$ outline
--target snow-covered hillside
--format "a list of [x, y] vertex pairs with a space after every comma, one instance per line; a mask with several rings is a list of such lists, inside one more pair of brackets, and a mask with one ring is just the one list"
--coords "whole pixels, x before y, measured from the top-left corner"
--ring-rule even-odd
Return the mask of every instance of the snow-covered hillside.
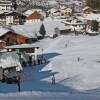
[[[18, 91], [16, 83], [15, 85], [0, 83], [0, 100], [28, 100], [55, 100], [90, 100], [100, 100], [100, 88], [99, 90], [100, 84], [100, 36], [77, 36], [71, 35], [69, 36], [60, 36], [54, 39], [49, 39], [51, 38], [47, 37], [39, 42], [35, 43], [41, 45], [41, 48], [40, 48], [38, 53], [42, 55], [42, 50], [40, 49], [43, 48], [44, 57], [50, 61], [50, 62], [44, 64], [31, 67], [25, 67], [22, 75], [21, 92], [19, 93], [14, 93]], [[55, 86], [51, 84], [51, 78], [53, 74], [55, 74], [56, 82]], [[78, 58], [80, 58], [79, 60], [78, 62]], [[67, 43], [67, 48], [66, 46]]]

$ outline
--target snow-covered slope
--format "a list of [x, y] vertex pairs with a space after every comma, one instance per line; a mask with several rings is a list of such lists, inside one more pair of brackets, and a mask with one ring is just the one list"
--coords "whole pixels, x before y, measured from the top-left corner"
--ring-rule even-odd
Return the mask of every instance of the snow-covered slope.
[[[100, 84], [100, 38], [99, 34], [98, 36], [60, 36], [54, 39], [46, 38], [35, 44], [37, 44], [41, 45], [41, 47], [38, 52], [39, 54], [43, 54], [41, 48], [43, 48], [44, 57], [51, 61], [45, 64], [34, 66], [32, 68], [28, 67], [25, 68], [23, 72], [22, 78], [21, 89], [22, 93], [11, 93], [4, 95], [4, 93], [13, 92], [17, 92], [17, 85], [12, 85], [1, 83], [0, 84], [0, 92], [3, 94], [0, 94], [0, 100], [6, 100], [4, 99], [11, 100], [27, 100], [27, 98], [30, 100], [34, 99], [35, 100], [50, 100], [77, 100], [100, 100], [100, 88], [99, 90]], [[56, 82], [55, 86], [51, 84], [51, 78], [53, 74], [55, 74]], [[80, 58], [80, 61], [78, 61], [78, 58]], [[67, 43], [67, 48], [66, 46]]]

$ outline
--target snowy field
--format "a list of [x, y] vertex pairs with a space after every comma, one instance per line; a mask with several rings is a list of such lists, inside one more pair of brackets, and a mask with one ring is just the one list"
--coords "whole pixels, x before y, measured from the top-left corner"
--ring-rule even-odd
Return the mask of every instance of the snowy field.
[[[0, 100], [90, 100], [100, 100], [100, 51], [100, 37], [99, 35], [97, 36], [60, 36], [54, 39], [46, 38], [36, 43], [37, 44], [41, 45], [41, 47], [38, 52], [40, 54], [42, 54], [42, 50], [41, 48], [43, 48], [44, 57], [50, 61], [44, 64], [39, 65], [35, 66], [29, 67], [24, 68], [21, 83], [21, 91], [19, 94], [18, 89], [18, 88], [16, 84], [8, 84], [0, 83]], [[56, 82], [55, 86], [51, 84], [51, 78], [53, 74], [55, 74]], [[80, 61], [78, 61], [78, 56], [80, 59]], [[66, 46], [67, 43], [67, 48]]]

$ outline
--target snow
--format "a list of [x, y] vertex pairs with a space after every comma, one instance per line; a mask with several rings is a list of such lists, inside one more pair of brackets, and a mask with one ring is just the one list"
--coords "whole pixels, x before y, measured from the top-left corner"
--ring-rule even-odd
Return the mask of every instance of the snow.
[[65, 24], [60, 21], [62, 20], [57, 19], [53, 19], [49, 17], [48, 18], [44, 18], [46, 19], [42, 22], [40, 22], [28, 24], [16, 26], [13, 26], [12, 29], [15, 30], [16, 33], [29, 37], [27, 36], [31, 37], [29, 36], [33, 37], [33, 34], [38, 33], [41, 25], [43, 24], [41, 23], [43, 23], [45, 27], [46, 33], [48, 35], [52, 33], [54, 33], [54, 28], [58, 27], [60, 30], [66, 29], [70, 29], [70, 27], [69, 26], [65, 26]]
[[20, 63], [19, 62], [19, 58], [17, 54], [15, 53], [17, 52], [0, 52], [0, 66], [2, 66], [2, 68], [7, 68], [17, 66], [16, 69], [16, 71], [19, 71], [23, 69]]
[[1, 36], [10, 31], [10, 30], [2, 28], [1, 26], [0, 29], [0, 36]]
[[87, 31], [87, 32], [93, 34], [98, 33], [99, 34], [98, 30], [97, 32], [90, 29], [88, 30]]
[[[25, 67], [22, 73], [21, 80], [21, 92], [17, 94], [18, 89], [17, 85], [8, 84], [4, 83], [0, 83], [0, 100], [28, 100], [26, 99], [33, 100], [60, 100], [90, 100], [100, 100], [100, 61], [100, 42], [99, 44], [100, 39], [100, 35], [96, 36], [87, 36], [81, 35], [77, 36], [71, 35], [73, 36], [70, 35], [66, 36], [60, 36], [54, 39], [46, 38], [45, 37], [44, 39], [34, 44], [37, 45], [41, 45], [41, 47], [38, 52], [41, 56], [42, 53], [41, 48], [43, 48], [43, 56], [50, 61], [44, 64], [34, 66], [30, 67]], [[56, 84], [54, 85], [51, 84], [51, 78], [53, 74], [55, 74]], [[80, 57], [80, 61], [78, 61], [78, 57]], [[67, 45], [66, 49], [65, 47], [66, 43]]]
[[54, 5], [59, 4], [55, 1], [48, 1], [49, 4]]
[[60, 9], [63, 10], [67, 8], [65, 6], [61, 6]]
[[99, 22], [100, 22], [100, 14], [90, 13], [92, 14], [90, 14], [84, 18], [87, 20], [95, 20]]
[[27, 10], [24, 14], [27, 16], [29, 16], [33, 13], [35, 12], [31, 10]]
[[82, 9], [84, 11], [90, 8], [91, 7], [87, 6]]
[[54, 13], [58, 11], [58, 9], [52, 8], [46, 12]]

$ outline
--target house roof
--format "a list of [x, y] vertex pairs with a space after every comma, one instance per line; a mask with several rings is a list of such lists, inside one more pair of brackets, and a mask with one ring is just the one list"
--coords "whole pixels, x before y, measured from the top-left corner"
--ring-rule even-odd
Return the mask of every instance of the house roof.
[[88, 9], [89, 8], [91, 7], [87, 6], [82, 9], [84, 11]]
[[18, 32], [17, 34], [21, 35], [27, 38], [37, 38], [37, 36], [34, 32], [26, 33], [28, 32], [24, 33], [24, 31], [22, 32]]
[[[27, 32], [23, 31], [16, 31], [18, 30], [14, 31], [13, 29], [9, 29], [0, 27], [0, 37], [4, 35], [9, 32], [11, 32], [17, 34], [18, 34], [27, 38], [37, 38], [37, 35], [33, 32], [29, 32], [25, 31]], [[24, 30], [23, 28], [22, 30]]]
[[72, 22], [66, 21], [61, 21], [64, 23], [70, 25], [85, 25], [85, 22], [79, 19], [73, 19], [75, 20], [71, 19], [69, 20]]
[[10, 31], [11, 30], [0, 27], [0, 36], [2, 36], [6, 34], [6, 33]]
[[0, 11], [0, 14], [7, 14], [5, 15], [15, 13], [20, 13], [15, 10], [3, 10], [5, 11]]
[[31, 9], [29, 10], [28, 10], [25, 12], [23, 14], [28, 17], [29, 16], [35, 12], [42, 13], [42, 9]]
[[11, 46], [6, 46], [5, 49], [15, 49], [28, 48], [39, 48], [39, 45], [31, 44], [23, 44], [19, 45], [15, 45]]
[[49, 12], [54, 13], [58, 11], [58, 9], [52, 8], [46, 12]]
[[63, 10], [67, 8], [68, 7], [62, 6], [59, 8]]
[[48, 3], [52, 5], [57, 4], [59, 3], [55, 1], [48, 1]]
[[37, 36], [35, 32], [31, 31], [31, 32], [26, 30], [25, 32], [23, 27], [21, 31], [19, 30], [14, 30], [17, 32], [15, 33], [23, 36], [27, 38], [37, 38]]
[[29, 16], [35, 12], [31, 10], [27, 10], [24, 14], [25, 15], [28, 17]]
[[22, 70], [22, 67], [19, 61], [19, 56], [15, 53], [17, 52], [4, 52], [0, 53], [0, 66], [2, 66], [2, 68], [5, 68], [3, 69], [17, 66], [16, 69], [18, 71]]

